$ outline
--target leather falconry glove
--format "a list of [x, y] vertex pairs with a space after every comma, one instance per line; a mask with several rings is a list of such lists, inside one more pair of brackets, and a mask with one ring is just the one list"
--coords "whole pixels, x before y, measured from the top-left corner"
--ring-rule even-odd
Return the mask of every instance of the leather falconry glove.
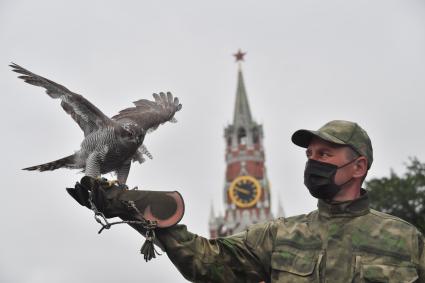
[[96, 179], [86, 176], [76, 183], [75, 188], [67, 188], [68, 193], [81, 205], [87, 207], [95, 212], [95, 218], [103, 227], [99, 233], [104, 229], [109, 229], [111, 225], [116, 223], [110, 223], [105, 220], [106, 224], [102, 223], [98, 216], [109, 218], [119, 217], [125, 221], [118, 223], [126, 223], [145, 235], [147, 240], [143, 246], [141, 251], [145, 256], [146, 261], [156, 256], [153, 244], [155, 237], [154, 229], [170, 227], [178, 223], [182, 218], [184, 214], [184, 202], [182, 196], [176, 191], [156, 191], [134, 190], [123, 189], [123, 187], [109, 182], [105, 179]]

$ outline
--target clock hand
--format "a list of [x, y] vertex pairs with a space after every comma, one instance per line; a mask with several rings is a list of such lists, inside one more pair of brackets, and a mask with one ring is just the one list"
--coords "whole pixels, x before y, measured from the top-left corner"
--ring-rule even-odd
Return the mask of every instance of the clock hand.
[[235, 190], [244, 194], [249, 195], [251, 192], [249, 190], [239, 187], [235, 187]]

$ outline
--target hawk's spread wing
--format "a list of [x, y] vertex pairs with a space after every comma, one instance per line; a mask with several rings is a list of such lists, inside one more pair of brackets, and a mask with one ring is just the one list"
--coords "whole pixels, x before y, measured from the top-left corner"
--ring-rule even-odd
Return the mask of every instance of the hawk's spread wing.
[[26, 82], [33, 85], [42, 87], [46, 89], [46, 93], [52, 98], [57, 98], [61, 99], [61, 105], [65, 112], [69, 114], [80, 127], [83, 131], [85, 136], [92, 132], [97, 130], [100, 128], [105, 127], [113, 123], [109, 118], [105, 115], [95, 106], [82, 96], [72, 92], [63, 86], [43, 77], [35, 74], [16, 64], [13, 63], [9, 66], [12, 67], [14, 72], [22, 74], [24, 75], [18, 77], [22, 79]]
[[167, 94], [163, 93], [158, 94], [154, 93], [153, 96], [156, 101], [152, 101], [144, 99], [139, 100], [134, 102], [136, 107], [127, 108], [121, 111], [116, 115], [112, 117], [113, 120], [120, 121], [130, 121], [134, 123], [139, 127], [146, 131], [151, 130], [156, 128], [160, 125], [168, 121], [172, 121], [175, 113], [181, 109], [182, 107], [177, 97], [173, 98], [172, 94], [168, 92]]

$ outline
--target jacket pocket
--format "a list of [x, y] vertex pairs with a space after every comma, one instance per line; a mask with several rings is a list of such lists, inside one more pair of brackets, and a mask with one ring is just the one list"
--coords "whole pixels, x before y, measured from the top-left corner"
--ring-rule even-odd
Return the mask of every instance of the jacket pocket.
[[362, 283], [363, 282], [383, 283], [410, 283], [417, 282], [419, 277], [417, 271], [415, 267], [407, 266], [380, 265], [377, 264], [362, 264], [361, 269], [361, 278], [363, 279]]
[[294, 252], [280, 251], [272, 254], [271, 264], [272, 270], [272, 282], [277, 282], [281, 283], [288, 282], [295, 282], [299, 283], [306, 282], [319, 282], [319, 274], [318, 270], [322, 257], [322, 255], [315, 252], [305, 251], [293, 253]]

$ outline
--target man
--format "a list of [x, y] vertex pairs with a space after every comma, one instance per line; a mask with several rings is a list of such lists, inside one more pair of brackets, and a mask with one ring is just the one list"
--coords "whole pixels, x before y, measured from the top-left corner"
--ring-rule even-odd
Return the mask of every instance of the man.
[[[198, 282], [404, 282], [416, 282], [425, 283], [425, 248], [423, 235], [412, 225], [398, 218], [369, 209], [368, 193], [360, 187], [373, 161], [372, 145], [366, 132], [356, 123], [345, 121], [331, 121], [317, 131], [301, 130], [295, 132], [291, 139], [296, 145], [306, 148], [307, 161], [304, 174], [304, 183], [312, 195], [318, 199], [318, 209], [308, 214], [274, 220], [267, 223], [253, 225], [247, 231], [228, 237], [209, 240], [188, 232], [185, 225], [178, 225], [165, 229], [159, 229], [156, 234], [160, 244], [174, 264], [187, 280]], [[108, 199], [109, 203], [103, 206], [106, 211], [115, 209], [114, 199]], [[115, 215], [128, 218], [128, 213], [124, 209]], [[96, 185], [89, 189], [105, 192], [103, 188]], [[134, 227], [143, 234], [143, 229]]]

